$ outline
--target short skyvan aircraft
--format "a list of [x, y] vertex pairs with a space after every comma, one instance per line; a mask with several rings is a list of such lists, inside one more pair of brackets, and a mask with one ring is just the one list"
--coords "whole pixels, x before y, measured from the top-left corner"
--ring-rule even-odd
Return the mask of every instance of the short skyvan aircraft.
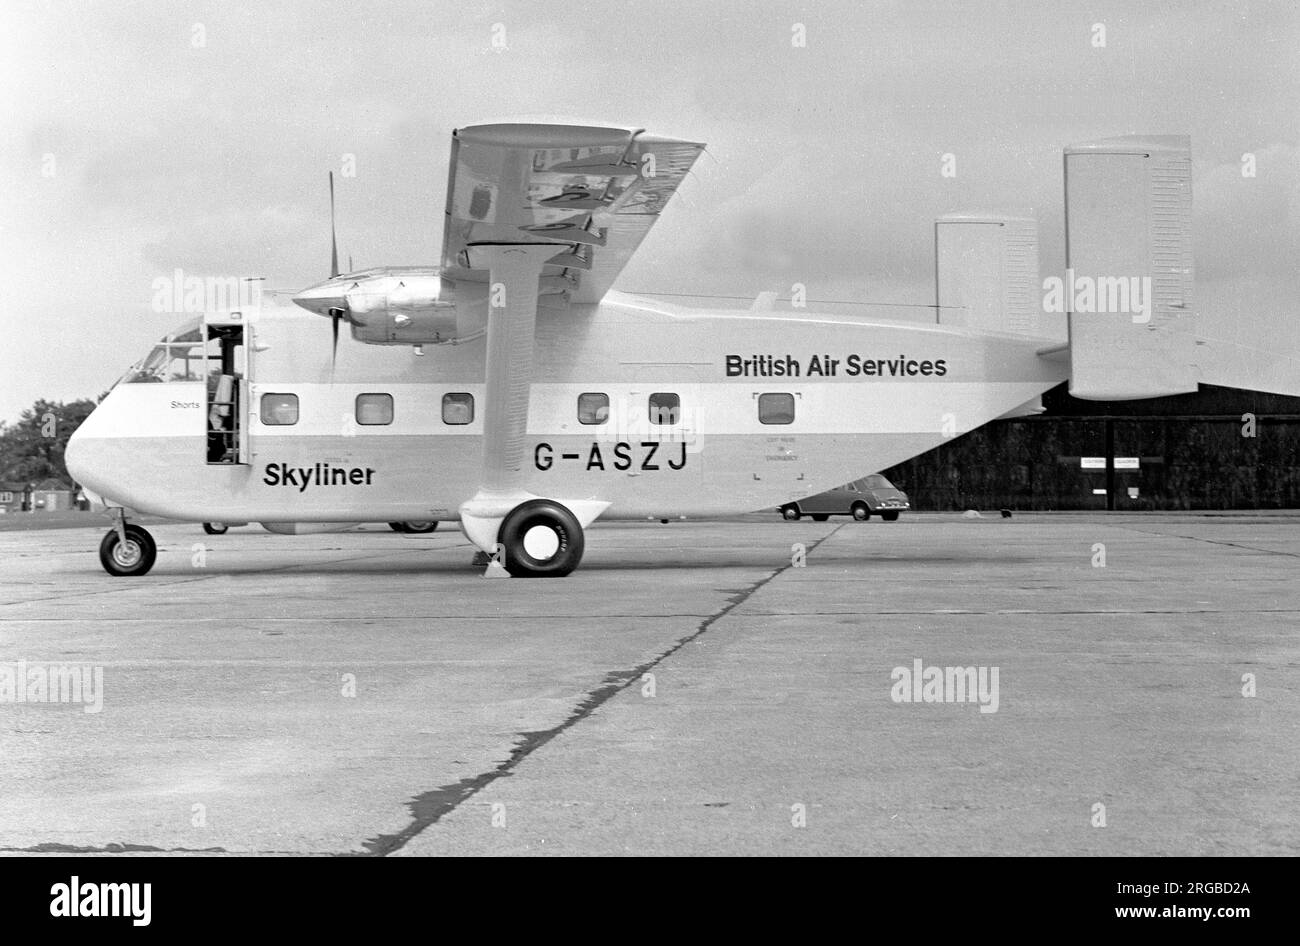
[[[441, 265], [338, 272], [336, 248], [330, 278], [299, 293], [293, 303], [209, 313], [171, 332], [121, 380], [70, 440], [68, 470], [117, 520], [100, 547], [103, 566], [111, 575], [144, 575], [156, 561], [156, 542], [129, 516], [142, 513], [191, 522], [259, 522], [274, 532], [328, 531], [363, 522], [458, 521], [470, 540], [515, 576], [564, 576], [580, 564], [586, 528], [596, 519], [678, 519], [771, 509], [894, 465], [996, 418], [1034, 412], [1041, 394], [1067, 378], [1077, 398], [1130, 399], [1194, 391], [1207, 376], [1192, 320], [1190, 144], [1185, 137], [1120, 138], [1070, 147], [1065, 156], [1070, 290], [1068, 345], [1038, 335], [1043, 302], [1035, 221], [1021, 217], [949, 216], [936, 221], [937, 324], [775, 310], [762, 295], [750, 311], [690, 309], [610, 290], [704, 148], [702, 143], [650, 135], [640, 129], [532, 123], [475, 125], [454, 131]], [[333, 350], [327, 351], [307, 312], [332, 322]], [[342, 322], [357, 344], [338, 345]]]

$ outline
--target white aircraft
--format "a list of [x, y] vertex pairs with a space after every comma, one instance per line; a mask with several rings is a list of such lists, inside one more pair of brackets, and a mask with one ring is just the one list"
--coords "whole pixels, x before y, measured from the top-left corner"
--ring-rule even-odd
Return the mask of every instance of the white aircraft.
[[[996, 418], [1034, 412], [1041, 394], [1067, 378], [1076, 397], [1111, 400], [1190, 392], [1205, 378], [1191, 314], [1190, 147], [1187, 138], [1121, 138], [1075, 146], [1066, 150], [1069, 289], [1096, 279], [1094, 295], [1071, 293], [1068, 345], [1036, 335], [1043, 306], [1035, 224], [1024, 217], [949, 216], [936, 222], [937, 324], [774, 310], [762, 296], [751, 311], [688, 309], [610, 290], [705, 146], [647, 134], [641, 129], [537, 124], [489, 124], [454, 131], [441, 267], [380, 268], [339, 275], [335, 248], [331, 278], [296, 295], [294, 304], [208, 313], [170, 333], [120, 381], [69, 441], [67, 469], [117, 520], [101, 544], [101, 562], [112, 575], [144, 575], [156, 561], [156, 542], [128, 517], [140, 513], [193, 522], [259, 522], [274, 532], [328, 531], [364, 522], [459, 521], [468, 538], [514, 576], [564, 576], [580, 564], [586, 528], [596, 519], [684, 519], [770, 509], [898, 463]], [[303, 309], [332, 320], [334, 350], [326, 352]], [[358, 344], [337, 345], [342, 321]]]

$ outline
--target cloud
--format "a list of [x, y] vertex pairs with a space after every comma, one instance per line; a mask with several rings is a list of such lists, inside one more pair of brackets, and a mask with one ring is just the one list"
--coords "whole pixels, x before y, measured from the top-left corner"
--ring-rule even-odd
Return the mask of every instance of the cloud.
[[[576, 3], [561, 8], [517, 2], [433, 6], [416, 0], [352, 6], [155, 3], [16, 3], [0, 39], [0, 97], [11, 145], [0, 152], [0, 189], [8, 197], [0, 237], [10, 304], [34, 327], [0, 351], [0, 417], [12, 417], [39, 395], [70, 398], [98, 392], [167, 327], [146, 305], [149, 280], [178, 266], [196, 273], [263, 275], [271, 287], [300, 287], [321, 278], [329, 250], [325, 173], [354, 156], [356, 177], [337, 176], [340, 248], [362, 265], [435, 262], [440, 245], [449, 135], [454, 126], [519, 113], [563, 113], [706, 139], [711, 149], [628, 269], [624, 288], [746, 294], [803, 281], [814, 296], [930, 302], [933, 216], [956, 210], [1036, 210], [1046, 271], [1063, 267], [1060, 148], [1071, 141], [1135, 132], [1192, 134], [1196, 161], [1198, 295], [1254, 335], [1294, 324], [1300, 75], [1300, 10], [1288, 3], [1202, 2], [1142, 6], [1111, 0], [1076, 8], [1016, 1], [972, 5], [957, 16], [949, 2], [821, 3], [791, 8], [739, 2]], [[1240, 179], [1240, 155], [1258, 154], [1259, 176]], [[942, 154], [954, 153], [959, 175], [945, 180], [937, 171]], [[1092, 45], [1097, 22], [1106, 24], [1106, 47]], [[805, 26], [807, 46], [791, 44], [795, 23]], [[58, 175], [41, 176], [47, 154], [54, 154]], [[48, 325], [73, 342], [53, 346]], [[499, 24], [507, 46], [492, 45]]]

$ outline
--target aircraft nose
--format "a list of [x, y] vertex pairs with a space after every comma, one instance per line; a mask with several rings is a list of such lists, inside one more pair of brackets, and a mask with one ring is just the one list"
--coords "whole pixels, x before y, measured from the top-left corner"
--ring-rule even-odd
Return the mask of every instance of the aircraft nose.
[[114, 474], [115, 466], [109, 455], [108, 447], [112, 440], [110, 412], [102, 404], [92, 411], [70, 437], [64, 451], [64, 466], [73, 480], [86, 490], [102, 495], [109, 484], [106, 479]]
[[64, 464], [70, 476], [78, 483], [85, 483], [85, 474], [88, 470], [87, 459], [87, 437], [83, 429], [89, 420], [88, 416], [86, 420], [71, 436], [65, 446], [64, 459]]

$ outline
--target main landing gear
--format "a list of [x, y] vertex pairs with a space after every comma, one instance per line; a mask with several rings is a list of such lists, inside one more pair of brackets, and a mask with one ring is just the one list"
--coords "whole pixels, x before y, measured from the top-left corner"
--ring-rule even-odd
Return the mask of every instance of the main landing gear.
[[406, 521], [404, 522], [389, 522], [388, 525], [393, 531], [405, 534], [423, 534], [435, 532], [438, 526], [438, 521]]
[[601, 504], [600, 510], [580, 509], [577, 514], [561, 501], [534, 497], [519, 503], [502, 514], [489, 509], [487, 515], [476, 515], [469, 503], [462, 507], [462, 529], [481, 550], [491, 541], [491, 551], [476, 551], [472, 564], [490, 566], [484, 577], [504, 577], [539, 578], [568, 576], [579, 564], [584, 552], [584, 530], [579, 515], [592, 519], [609, 504]]
[[580, 523], [568, 508], [553, 500], [537, 499], [518, 504], [502, 521], [498, 535], [498, 542], [504, 554], [503, 566], [513, 577], [562, 577], [571, 573], [581, 561], [584, 549], [584, 536]]
[[141, 526], [126, 523], [124, 511], [119, 509], [116, 513], [117, 524], [105, 534], [100, 546], [99, 557], [104, 569], [111, 575], [118, 577], [141, 576], [149, 572], [156, 560], [157, 546], [151, 534]]

